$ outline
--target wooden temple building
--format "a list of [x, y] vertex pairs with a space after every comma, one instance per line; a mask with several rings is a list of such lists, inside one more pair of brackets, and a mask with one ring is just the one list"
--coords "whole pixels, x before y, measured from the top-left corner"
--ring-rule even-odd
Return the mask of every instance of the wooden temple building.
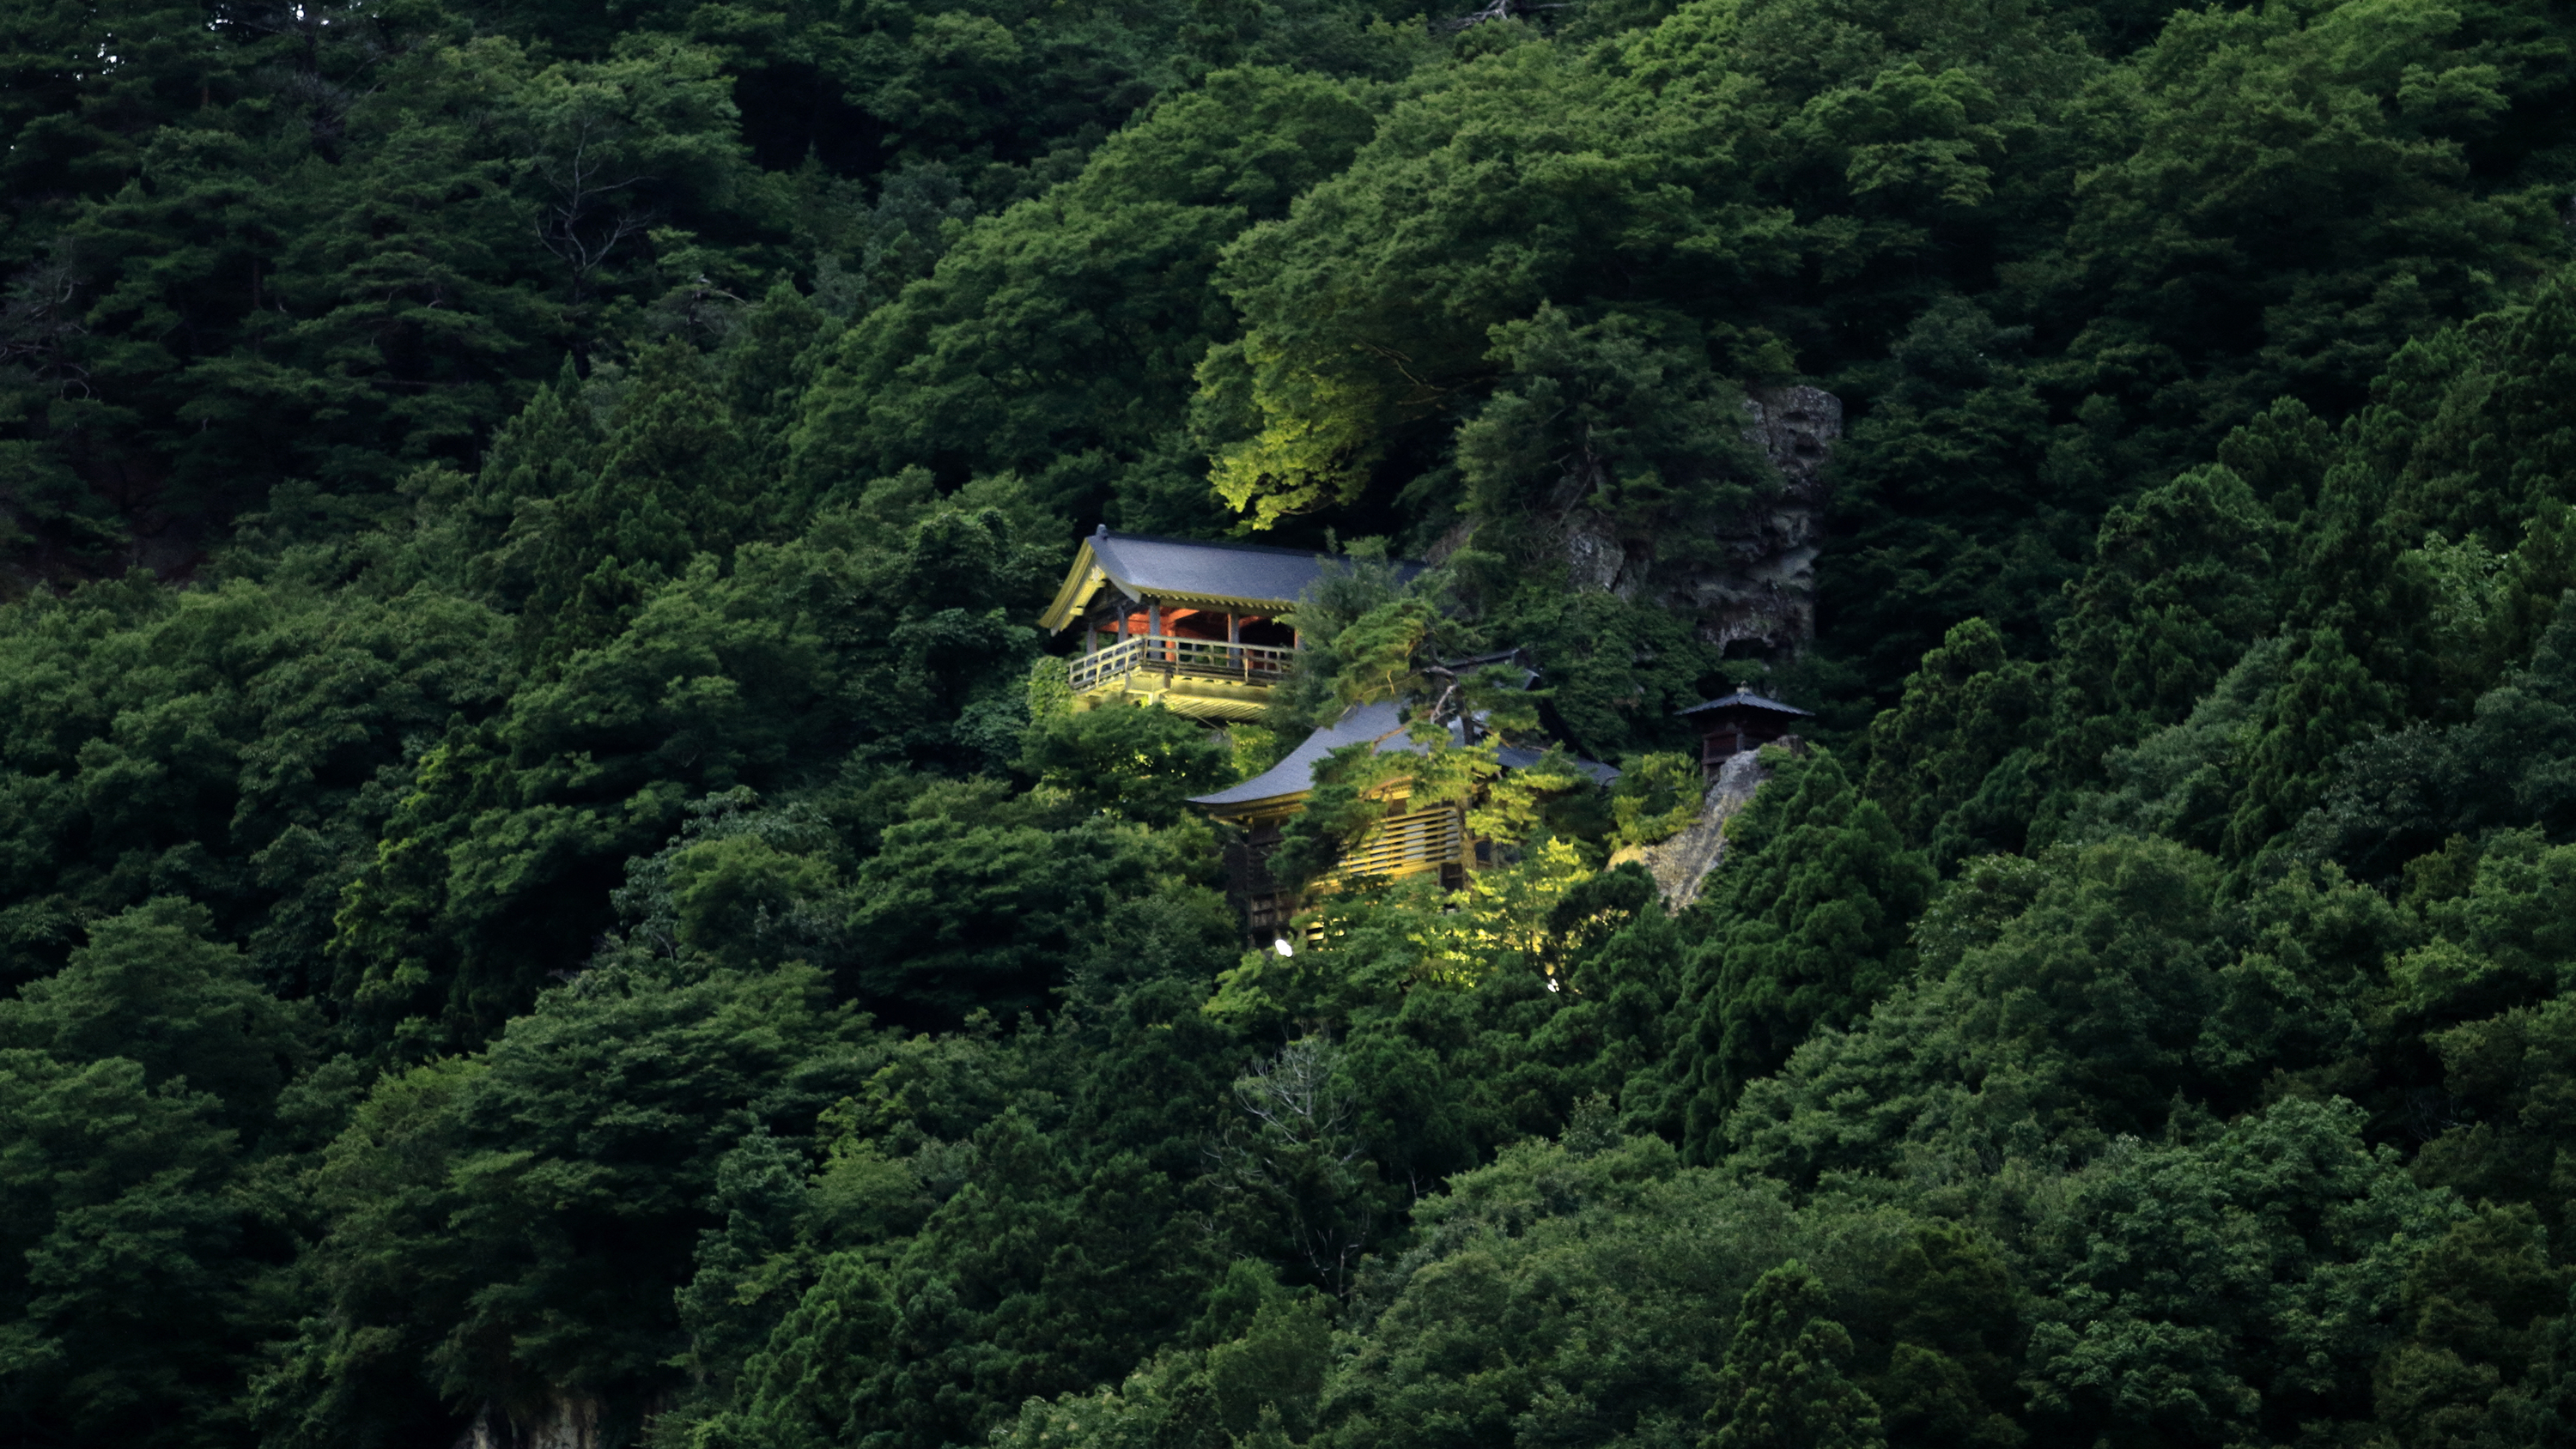
[[1702, 730], [1702, 768], [1712, 772], [1733, 755], [1793, 736], [1797, 720], [1813, 717], [1810, 712], [1765, 697], [1740, 690], [1717, 699], [1706, 701], [1679, 711], [1680, 716], [1692, 719]]
[[[1084, 541], [1041, 625], [1055, 635], [1081, 631], [1067, 665], [1076, 709], [1149, 702], [1213, 724], [1258, 719], [1272, 689], [1287, 677], [1299, 641], [1284, 617], [1336, 561], [1329, 555], [1265, 547], [1114, 534], [1104, 526]], [[1228, 883], [1256, 943], [1278, 939], [1296, 905], [1265, 868], [1285, 823], [1306, 807], [1316, 768], [1337, 748], [1374, 741], [1379, 752], [1424, 750], [1406, 731], [1397, 702], [1356, 706], [1310, 736], [1270, 770], [1231, 788], [1194, 798], [1192, 804], [1242, 832], [1227, 848]], [[1491, 844], [1471, 838], [1463, 807], [1393, 801], [1390, 814], [1351, 847], [1323, 886], [1353, 876], [1407, 877], [1435, 873], [1446, 888], [1463, 886], [1467, 872], [1492, 862]], [[1516, 663], [1534, 680], [1526, 655], [1516, 650], [1443, 664], [1448, 672]], [[1541, 757], [1538, 750], [1506, 746], [1498, 754], [1505, 770], [1524, 768]], [[1606, 786], [1619, 772], [1587, 760], [1582, 767]], [[1473, 723], [1451, 725], [1452, 740], [1468, 744]], [[1425, 566], [1402, 562], [1399, 577], [1410, 578]]]
[[[1281, 842], [1283, 825], [1304, 807], [1313, 787], [1313, 771], [1337, 748], [1374, 741], [1377, 751], [1421, 753], [1425, 747], [1405, 732], [1399, 706], [1391, 701], [1354, 706], [1333, 724], [1319, 729], [1271, 769], [1232, 788], [1192, 798], [1209, 816], [1238, 825], [1243, 835], [1227, 849], [1228, 892], [1242, 904], [1248, 930], [1256, 941], [1276, 939], [1297, 903], [1267, 872], [1267, 859]], [[1408, 801], [1391, 801], [1392, 811], [1346, 851], [1336, 869], [1319, 884], [1328, 890], [1335, 880], [1362, 875], [1399, 878], [1436, 873], [1442, 889], [1461, 889], [1469, 871], [1494, 864], [1492, 845], [1473, 836], [1463, 806], [1445, 802], [1414, 810]], [[1498, 761], [1507, 772], [1536, 763], [1543, 751], [1506, 745], [1498, 751]], [[1617, 769], [1584, 760], [1579, 766], [1605, 787], [1617, 778]], [[1463, 725], [1451, 725], [1452, 741], [1466, 743]]]
[[[1313, 787], [1313, 771], [1336, 749], [1377, 739], [1379, 751], [1421, 749], [1403, 732], [1398, 705], [1385, 702], [1354, 707], [1334, 724], [1317, 730], [1269, 771], [1228, 789], [1192, 798], [1209, 816], [1237, 825], [1243, 834], [1226, 849], [1228, 894], [1241, 904], [1250, 936], [1263, 943], [1276, 937], [1296, 908], [1294, 899], [1269, 874], [1266, 862], [1282, 841], [1282, 827], [1303, 809]], [[1403, 876], [1437, 872], [1444, 889], [1461, 885], [1472, 854], [1462, 811], [1450, 804], [1420, 811], [1398, 808], [1382, 821], [1343, 861], [1343, 872]]]
[[[1297, 640], [1293, 628], [1280, 620], [1335, 561], [1331, 555], [1266, 547], [1114, 534], [1104, 525], [1084, 541], [1056, 598], [1040, 619], [1050, 634], [1081, 630], [1068, 678], [1078, 709], [1114, 702], [1158, 703], [1175, 712], [1213, 722], [1257, 719], [1272, 687], [1285, 678]], [[1423, 564], [1398, 564], [1403, 578], [1420, 573]]]

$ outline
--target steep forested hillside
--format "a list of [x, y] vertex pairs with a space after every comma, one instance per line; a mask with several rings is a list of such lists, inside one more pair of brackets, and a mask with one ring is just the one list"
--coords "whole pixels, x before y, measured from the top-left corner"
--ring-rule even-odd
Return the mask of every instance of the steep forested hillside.
[[[226, 3], [17, 0], [0, 28], [0, 1419], [28, 1446], [1246, 1449], [1506, 1446], [2545, 1446], [2576, 1428], [2576, 419], [2576, 12], [2566, 1], [1580, 0], [1421, 13], [1388, 0]], [[1330, 549], [1346, 559], [1296, 612], [1306, 649], [1267, 718], [1219, 733], [1156, 708], [1074, 712], [1036, 616], [1094, 524]], [[1276, 860], [1313, 883], [1396, 796], [1465, 803], [1495, 859], [1460, 891], [1362, 880], [1310, 895], [1303, 950], [1248, 952], [1196, 794], [1246, 778], [1350, 704], [1427, 698], [1434, 661], [1522, 647], [1538, 688], [1454, 681], [1499, 737], [1335, 762]], [[1745, 684], [1817, 714], [1728, 830], [1725, 863], [1684, 911], [1621, 854], [1694, 820], [1702, 788], [1676, 708]], [[1795, 386], [1841, 400], [1811, 549], [1746, 407]], [[1791, 614], [1739, 628], [1758, 548], [1787, 548]], [[1549, 752], [1498, 778], [1496, 738]], [[1604, 792], [1571, 757], [1628, 767]]]

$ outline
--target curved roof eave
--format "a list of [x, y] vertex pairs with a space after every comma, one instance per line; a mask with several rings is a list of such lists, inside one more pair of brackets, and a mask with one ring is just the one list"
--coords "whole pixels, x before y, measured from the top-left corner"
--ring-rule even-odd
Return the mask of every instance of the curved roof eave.
[[1801, 717], [1813, 717], [1812, 712], [1741, 689], [1717, 699], [1704, 701], [1675, 712], [1680, 717], [1724, 708], [1743, 707]]
[[[1190, 605], [1275, 614], [1293, 607], [1323, 572], [1340, 562], [1331, 555], [1257, 545], [1115, 534], [1102, 527], [1083, 540], [1064, 582], [1039, 622], [1052, 633], [1069, 627], [1105, 583], [1114, 584], [1131, 598], [1166, 600]], [[1428, 566], [1403, 560], [1395, 565], [1399, 577], [1410, 579]]]

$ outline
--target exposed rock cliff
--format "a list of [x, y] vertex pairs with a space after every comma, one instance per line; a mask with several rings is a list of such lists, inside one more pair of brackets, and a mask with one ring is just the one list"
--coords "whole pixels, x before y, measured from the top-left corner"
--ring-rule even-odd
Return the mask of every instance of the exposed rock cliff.
[[1642, 863], [1653, 878], [1668, 908], [1677, 912], [1692, 903], [1708, 876], [1722, 863], [1725, 847], [1724, 826], [1751, 801], [1757, 789], [1770, 776], [1754, 750], [1731, 755], [1720, 767], [1707, 789], [1699, 819], [1676, 835], [1653, 846], [1624, 848], [1612, 857], [1612, 865], [1632, 860]]
[[1746, 640], [1775, 655], [1793, 654], [1814, 636], [1813, 574], [1828, 499], [1823, 467], [1842, 428], [1842, 401], [1819, 388], [1800, 386], [1752, 391], [1745, 400], [1750, 419], [1744, 433], [1778, 472], [1782, 486], [1719, 533], [1712, 562], [1679, 562], [1650, 537], [1621, 537], [1606, 518], [1587, 510], [1574, 510], [1562, 523], [1562, 550], [1575, 586], [1653, 602], [1696, 619], [1703, 638], [1720, 646]]
[[452, 1449], [601, 1449], [601, 1405], [597, 1400], [574, 1394], [552, 1393], [532, 1419], [524, 1422], [487, 1400], [457, 1440]]

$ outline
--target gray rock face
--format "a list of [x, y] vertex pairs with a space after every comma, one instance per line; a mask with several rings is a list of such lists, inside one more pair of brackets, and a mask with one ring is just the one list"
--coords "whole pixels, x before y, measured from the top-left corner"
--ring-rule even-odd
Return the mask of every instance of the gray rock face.
[[[1681, 561], [1651, 537], [1624, 537], [1608, 516], [1571, 502], [1596, 480], [1569, 474], [1552, 536], [1575, 589], [1608, 593], [1632, 602], [1645, 600], [1696, 619], [1701, 637], [1720, 646], [1748, 640], [1773, 657], [1795, 655], [1814, 633], [1814, 567], [1830, 496], [1823, 470], [1844, 423], [1841, 399], [1816, 387], [1798, 386], [1748, 392], [1745, 439], [1761, 450], [1780, 478], [1780, 489], [1719, 529], [1714, 549], [1689, 551], [1717, 562]], [[1433, 564], [1444, 562], [1472, 537], [1473, 521], [1461, 521], [1430, 547], [1424, 556]]]
[[1563, 543], [1572, 583], [1578, 589], [1619, 593], [1623, 598], [1633, 596], [1633, 583], [1623, 589], [1623, 581], [1637, 572], [1623, 544], [1608, 532], [1605, 520], [1586, 509], [1569, 522]]
[[1699, 819], [1672, 837], [1652, 846], [1624, 849], [1613, 856], [1612, 864], [1634, 859], [1645, 866], [1669, 910], [1678, 912], [1694, 902], [1707, 878], [1723, 862], [1726, 824], [1751, 801], [1769, 773], [1754, 750], [1737, 753], [1722, 763], [1706, 791]]
[[1745, 435], [1776, 469], [1784, 486], [1719, 533], [1716, 564], [1682, 564], [1659, 556], [1653, 539], [1619, 538], [1606, 517], [1584, 508], [1569, 512], [1561, 527], [1562, 548], [1574, 587], [1607, 592], [1632, 601], [1642, 598], [1697, 619], [1701, 637], [1720, 646], [1750, 640], [1772, 655], [1792, 655], [1812, 639], [1814, 628], [1814, 570], [1829, 495], [1823, 468], [1843, 425], [1840, 399], [1816, 387], [1800, 386], [1749, 392]]
[[550, 1394], [533, 1422], [520, 1422], [487, 1400], [456, 1442], [452, 1449], [601, 1449], [599, 1402], [583, 1395], [559, 1392]]
[[1829, 499], [1823, 468], [1842, 429], [1843, 409], [1838, 397], [1812, 386], [1757, 390], [1746, 399], [1754, 420], [1745, 431], [1783, 477], [1784, 490], [1724, 538], [1732, 567], [1713, 578], [1692, 581], [1679, 590], [1700, 613], [1702, 637], [1720, 645], [1749, 639], [1778, 654], [1796, 653], [1814, 634], [1814, 567]]

